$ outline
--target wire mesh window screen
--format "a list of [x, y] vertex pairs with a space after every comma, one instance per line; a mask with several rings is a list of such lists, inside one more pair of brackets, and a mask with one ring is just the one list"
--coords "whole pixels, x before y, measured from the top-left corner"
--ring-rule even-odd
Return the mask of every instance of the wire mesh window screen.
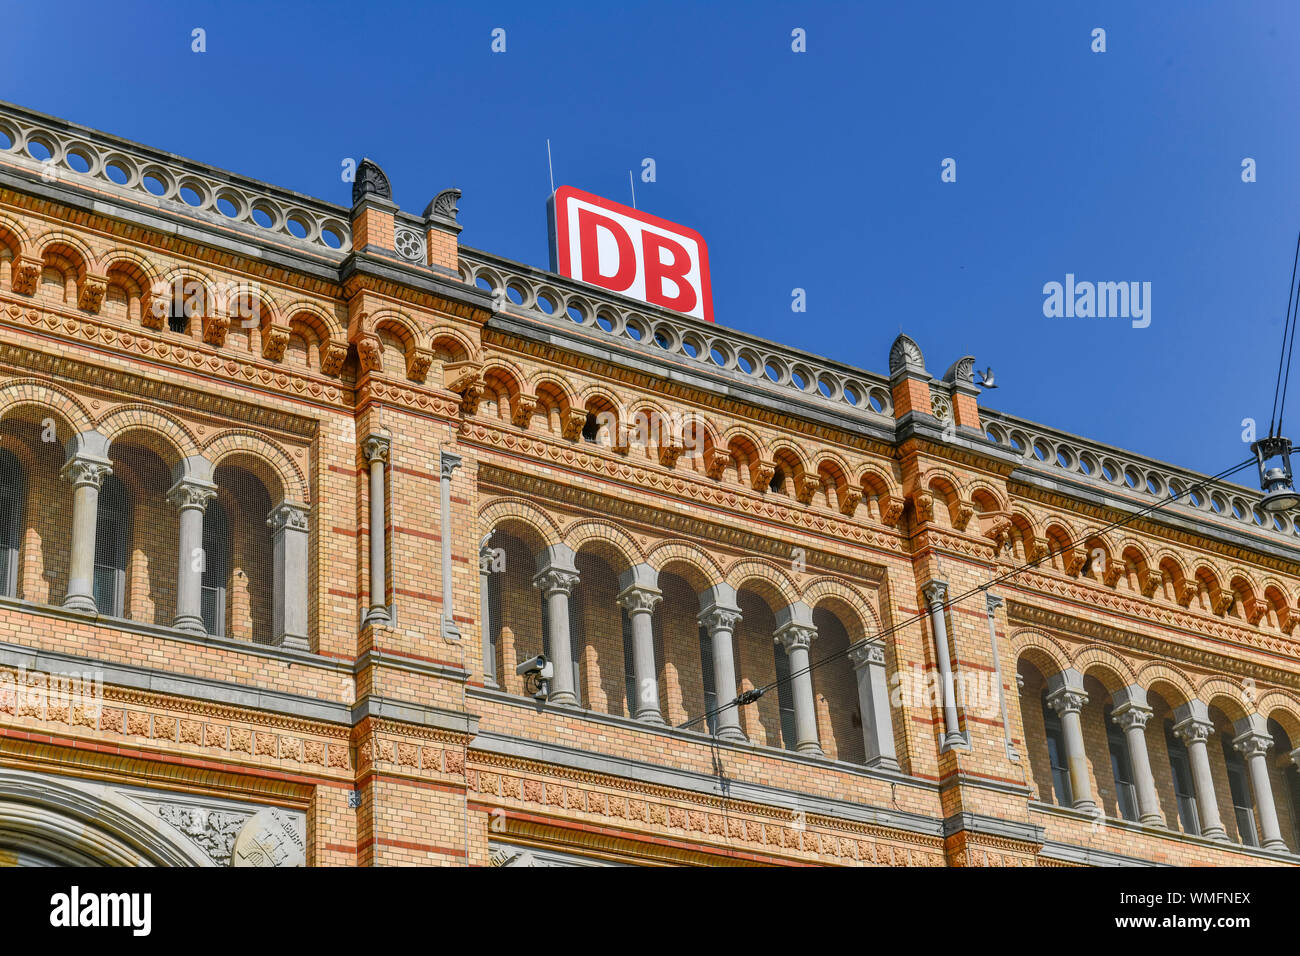
[[104, 479], [99, 492], [96, 532], [95, 563], [93, 587], [96, 607], [101, 614], [114, 617], [125, 617], [125, 591], [128, 544], [130, 537], [130, 507], [124, 482], [115, 474]]
[[229, 524], [224, 507], [219, 500], [214, 500], [208, 504], [203, 521], [203, 557], [201, 614], [207, 634], [225, 635], [225, 628], [228, 582], [230, 571], [230, 539]]
[[[272, 639], [272, 615], [274, 591], [274, 535], [266, 520], [272, 508], [271, 496], [263, 480], [239, 464], [223, 464], [214, 470], [213, 479], [217, 487], [217, 497], [209, 503], [205, 516], [204, 567], [213, 569], [204, 575], [204, 592], [210, 591], [214, 609], [212, 624], [220, 629], [211, 632], [241, 640], [265, 643]], [[220, 523], [225, 525], [223, 545]]]
[[20, 546], [25, 507], [25, 483], [21, 464], [15, 454], [0, 448], [0, 593], [11, 597], [17, 595], [17, 581]]

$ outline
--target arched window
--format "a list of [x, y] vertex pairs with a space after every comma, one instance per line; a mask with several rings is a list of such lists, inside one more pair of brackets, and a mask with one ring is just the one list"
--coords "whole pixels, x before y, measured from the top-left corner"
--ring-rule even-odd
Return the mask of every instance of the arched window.
[[1253, 802], [1247, 770], [1242, 756], [1233, 746], [1230, 739], [1225, 736], [1222, 742], [1229, 785], [1239, 839], [1243, 845], [1252, 847], [1259, 846], [1253, 811]]
[[211, 635], [225, 635], [226, 590], [230, 565], [230, 537], [228, 520], [224, 509], [216, 499], [207, 505], [203, 521], [203, 560], [201, 614], [206, 632]]
[[104, 480], [99, 493], [95, 551], [94, 596], [99, 613], [111, 617], [124, 617], [125, 573], [130, 527], [129, 508], [125, 487], [117, 477], [111, 475]]
[[17, 594], [18, 555], [25, 504], [25, 484], [21, 466], [16, 457], [7, 451], [0, 451], [0, 594], [11, 597]]
[[793, 695], [790, 678], [790, 668], [788, 655], [781, 641], [773, 641], [774, 659], [778, 695], [782, 744], [786, 750], [795, 750], [797, 738]]
[[1054, 790], [1057, 805], [1065, 807], [1073, 807], [1073, 799], [1065, 753], [1063, 729], [1059, 715], [1047, 702], [1045, 689], [1042, 698], [1042, 707], [1044, 726]]
[[1165, 727], [1166, 743], [1169, 756], [1179, 819], [1183, 832], [1193, 835], [1200, 835], [1198, 811], [1190, 766], [1190, 760], [1184, 741], [1172, 732], [1172, 721], [1166, 721]]
[[1112, 720], [1112, 707], [1108, 704], [1104, 709], [1103, 714], [1113, 777], [1115, 782], [1117, 807], [1121, 817], [1126, 820], [1133, 821], [1138, 820], [1136, 793], [1132, 772], [1131, 757], [1126, 736], [1122, 728]]

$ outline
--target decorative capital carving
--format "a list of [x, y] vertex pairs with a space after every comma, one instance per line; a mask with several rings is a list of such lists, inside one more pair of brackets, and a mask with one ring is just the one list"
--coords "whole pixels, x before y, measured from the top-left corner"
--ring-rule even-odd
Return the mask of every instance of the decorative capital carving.
[[804, 474], [797, 477], [794, 482], [796, 499], [804, 505], [810, 504], [813, 498], [820, 490], [822, 486], [821, 476], [814, 474]]
[[262, 331], [262, 351], [264, 359], [277, 362], [282, 361], [288, 342], [290, 334], [290, 328], [286, 325], [269, 324]]
[[731, 461], [731, 453], [725, 449], [714, 447], [708, 449], [704, 455], [704, 463], [707, 476], [712, 480], [720, 480], [727, 466]]
[[1228, 589], [1221, 589], [1213, 599], [1212, 604], [1212, 610], [1215, 615], [1222, 616], [1230, 609], [1236, 600], [1236, 596], [1234, 592]]
[[383, 370], [383, 351], [381, 342], [376, 335], [367, 334], [359, 337], [356, 342], [360, 364], [363, 371], [379, 372]]
[[956, 530], [965, 530], [975, 515], [975, 509], [971, 503], [966, 501], [960, 501], [958, 505], [953, 521]]
[[884, 649], [879, 643], [872, 643], [864, 640], [853, 645], [848, 650], [848, 656], [855, 670], [868, 665], [885, 666], [885, 654]]
[[1112, 714], [1112, 721], [1118, 725], [1125, 731], [1135, 728], [1144, 728], [1153, 714], [1152, 708], [1142, 707], [1132, 703], [1126, 703], [1115, 708]]
[[363, 445], [363, 453], [367, 462], [372, 462], [376, 460], [386, 463], [388, 462], [391, 448], [391, 441], [388, 436], [372, 433], [365, 438]]
[[932, 523], [934, 519], [934, 498], [931, 492], [925, 491], [918, 491], [911, 496], [918, 523]]
[[82, 456], [77, 456], [68, 460], [60, 471], [60, 477], [77, 487], [87, 485], [100, 488], [104, 479], [113, 473], [111, 464], [108, 460]]
[[775, 473], [776, 467], [774, 462], [766, 461], [756, 461], [751, 468], [751, 487], [757, 491], [768, 491]]
[[684, 451], [684, 446], [679, 439], [666, 439], [657, 449], [659, 462], [664, 467], [670, 469], [674, 468], [678, 460]]
[[217, 494], [216, 485], [190, 478], [182, 478], [175, 483], [167, 493], [167, 500], [180, 510], [193, 509], [204, 511], [207, 505]]
[[817, 636], [817, 631], [815, 627], [809, 625], [792, 623], [781, 628], [775, 635], [775, 640], [780, 643], [788, 654], [795, 650], [806, 650], [810, 648], [812, 642]]
[[562, 423], [562, 433], [564, 438], [569, 441], [577, 441], [587, 423], [587, 413], [585, 409], [576, 408], [569, 410]]
[[863, 490], [854, 486], [847, 486], [840, 491], [838, 498], [838, 504], [840, 512], [849, 517], [853, 516], [863, 497]]
[[650, 613], [662, 600], [662, 592], [657, 588], [651, 588], [643, 586], [633, 585], [622, 590], [617, 596], [617, 601], [629, 614], [642, 613]]
[[1106, 562], [1102, 576], [1104, 583], [1109, 587], [1115, 587], [1119, 580], [1126, 575], [1127, 565], [1123, 558], [1115, 557]]
[[1061, 687], [1047, 695], [1046, 700], [1047, 704], [1060, 715], [1064, 715], [1068, 713], [1079, 713], [1084, 705], [1089, 702], [1089, 697], [1084, 691], [1067, 687]]
[[329, 376], [336, 376], [340, 373], [347, 354], [347, 346], [341, 342], [325, 341], [320, 345], [320, 365], [322, 373]]
[[882, 523], [888, 526], [896, 526], [904, 512], [905, 504], [902, 498], [890, 495], [880, 497], [880, 511]]
[[1253, 732], [1246, 732], [1232, 739], [1233, 748], [1247, 758], [1260, 757], [1266, 756], [1273, 745], [1273, 740], [1269, 735]]
[[80, 287], [78, 297], [78, 308], [93, 313], [99, 313], [107, 287], [107, 277], [95, 275], [87, 275], [83, 280]]
[[527, 428], [530, 421], [538, 406], [538, 399], [534, 396], [520, 393], [515, 399], [512, 405], [511, 412], [512, 423], [519, 428]]
[[418, 382], [425, 382], [434, 357], [433, 350], [417, 347], [408, 351], [406, 355], [407, 373], [408, 378]]
[[711, 636], [716, 634], [720, 631], [731, 633], [742, 618], [741, 612], [736, 608], [729, 608], [718, 606], [713, 606], [697, 615], [699, 624], [703, 626]]
[[539, 572], [532, 578], [532, 584], [548, 596], [557, 592], [571, 594], [573, 588], [578, 583], [579, 577], [578, 572], [556, 567], [550, 567]]
[[1066, 552], [1063, 556], [1063, 561], [1066, 574], [1073, 577], [1079, 574], [1087, 561], [1087, 555], [1082, 549], [1074, 548]]
[[305, 532], [308, 530], [308, 513], [305, 506], [289, 502], [284, 502], [272, 509], [267, 518], [267, 524], [274, 534], [286, 529]]
[[1144, 577], [1141, 583], [1142, 594], [1148, 598], [1152, 598], [1160, 589], [1163, 583], [1163, 572], [1158, 569], [1148, 568]]
[[[228, 315], [211, 315], [203, 317], [202, 324], [203, 339], [206, 343], [219, 347], [225, 346], [231, 319]], [[263, 345], [264, 357], [266, 352], [268, 337], [272, 330], [268, 328], [263, 336]], [[287, 333], [284, 341], [287, 345]]]
[[440, 452], [440, 478], [450, 480], [454, 471], [462, 465], [462, 457], [455, 453], [444, 450]]
[[941, 607], [947, 599], [948, 591], [948, 586], [947, 582], [935, 580], [930, 582], [923, 586], [922, 591], [927, 607], [933, 610]]
[[1204, 720], [1194, 717], [1188, 717], [1174, 725], [1173, 732], [1187, 745], [1205, 742], [1214, 731], [1213, 725], [1208, 720]]
[[42, 261], [19, 255], [11, 264], [11, 284], [13, 291], [26, 295], [34, 294], [38, 285], [42, 270]]
[[1005, 603], [1005, 599], [1000, 596], [986, 592], [986, 609], [988, 614], [993, 615], [998, 608], [1002, 607]]

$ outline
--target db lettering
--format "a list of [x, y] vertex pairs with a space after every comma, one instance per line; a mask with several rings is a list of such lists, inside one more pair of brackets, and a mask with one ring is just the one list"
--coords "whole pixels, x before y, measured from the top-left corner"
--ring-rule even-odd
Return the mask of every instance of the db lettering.
[[563, 275], [658, 306], [713, 322], [706, 244], [695, 231], [567, 186], [557, 190], [554, 199], [555, 269]]

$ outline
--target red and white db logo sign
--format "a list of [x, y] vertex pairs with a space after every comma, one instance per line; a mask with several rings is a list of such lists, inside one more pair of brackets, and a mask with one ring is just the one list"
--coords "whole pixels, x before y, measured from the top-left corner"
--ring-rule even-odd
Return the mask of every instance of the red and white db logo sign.
[[555, 192], [553, 213], [556, 265], [559, 274], [659, 306], [712, 322], [713, 316], [707, 247], [698, 232], [628, 207], [564, 185]]

